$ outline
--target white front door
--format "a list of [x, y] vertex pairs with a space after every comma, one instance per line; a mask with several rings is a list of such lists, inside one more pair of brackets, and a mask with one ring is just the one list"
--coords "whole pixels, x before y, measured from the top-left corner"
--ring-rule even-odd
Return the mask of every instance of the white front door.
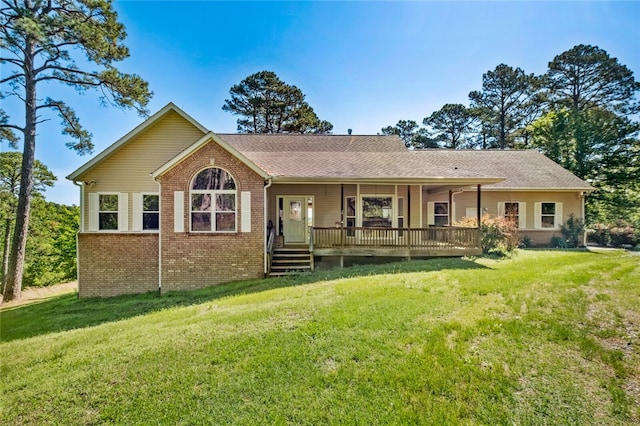
[[306, 227], [308, 210], [306, 197], [285, 197], [284, 200], [283, 222], [284, 226], [284, 237], [285, 243], [306, 243], [307, 225]]

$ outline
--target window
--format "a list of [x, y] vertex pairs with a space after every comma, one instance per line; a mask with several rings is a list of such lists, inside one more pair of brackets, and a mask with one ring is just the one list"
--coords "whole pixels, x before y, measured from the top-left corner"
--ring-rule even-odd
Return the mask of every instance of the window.
[[449, 223], [449, 207], [448, 202], [434, 202], [434, 225], [437, 227], [447, 226]]
[[356, 225], [356, 197], [351, 196], [346, 198], [346, 207], [345, 218], [346, 222], [345, 224], [347, 228], [347, 236], [355, 236], [355, 230], [353, 229]]
[[562, 222], [562, 203], [554, 202], [537, 202], [535, 205], [535, 229], [558, 229]]
[[517, 224], [519, 223], [519, 203], [515, 202], [505, 202], [504, 205], [504, 218], [509, 221], [511, 221]]
[[514, 222], [520, 229], [526, 229], [526, 202], [521, 202], [510, 201], [508, 202], [498, 202], [498, 216], [505, 218], [506, 220]]
[[142, 194], [142, 230], [159, 230], [159, 195], [147, 194]]
[[119, 197], [118, 194], [98, 194], [99, 199], [98, 208], [98, 230], [118, 230], [118, 201]]
[[541, 222], [542, 228], [556, 228], [555, 222], [556, 208], [556, 203], [541, 203]]
[[236, 232], [236, 185], [232, 176], [223, 169], [213, 167], [202, 170], [193, 180], [190, 197], [191, 205], [191, 230], [205, 232]]
[[362, 199], [362, 227], [392, 227], [392, 196], [379, 197], [363, 196]]

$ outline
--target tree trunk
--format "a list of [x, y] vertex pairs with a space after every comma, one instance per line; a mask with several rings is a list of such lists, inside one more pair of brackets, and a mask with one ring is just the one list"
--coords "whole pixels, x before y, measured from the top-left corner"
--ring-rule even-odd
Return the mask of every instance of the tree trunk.
[[21, 295], [23, 273], [27, 238], [28, 234], [29, 217], [33, 184], [33, 170], [35, 159], [35, 147], [37, 114], [36, 101], [36, 77], [34, 71], [34, 52], [35, 48], [33, 43], [28, 39], [25, 48], [25, 112], [24, 145], [21, 172], [20, 188], [17, 207], [14, 234], [12, 242], [5, 288], [3, 293], [4, 301], [19, 300]]
[[9, 255], [11, 239], [11, 234], [10, 236], [11, 228], [11, 221], [8, 217], [5, 222], [4, 238], [3, 255], [2, 283], [0, 284], [3, 292], [6, 284], [6, 279], [8, 271], [9, 259]]

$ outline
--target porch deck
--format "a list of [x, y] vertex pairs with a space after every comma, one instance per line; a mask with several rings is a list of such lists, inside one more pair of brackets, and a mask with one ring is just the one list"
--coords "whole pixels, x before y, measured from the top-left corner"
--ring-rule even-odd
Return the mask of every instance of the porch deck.
[[370, 256], [403, 257], [407, 258], [418, 257], [453, 256], [478, 255], [482, 254], [480, 231], [476, 228], [450, 227], [406, 228], [338, 227], [309, 227], [309, 244], [310, 252], [317, 256]]

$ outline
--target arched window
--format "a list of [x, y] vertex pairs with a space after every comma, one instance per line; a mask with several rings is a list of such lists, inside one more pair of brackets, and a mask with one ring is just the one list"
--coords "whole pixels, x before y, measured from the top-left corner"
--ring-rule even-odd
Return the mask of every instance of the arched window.
[[236, 232], [236, 185], [232, 176], [225, 170], [213, 167], [203, 170], [196, 175], [192, 182], [190, 195], [191, 207], [191, 231], [210, 232]]

